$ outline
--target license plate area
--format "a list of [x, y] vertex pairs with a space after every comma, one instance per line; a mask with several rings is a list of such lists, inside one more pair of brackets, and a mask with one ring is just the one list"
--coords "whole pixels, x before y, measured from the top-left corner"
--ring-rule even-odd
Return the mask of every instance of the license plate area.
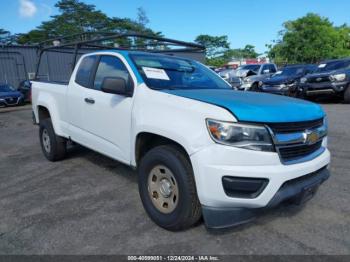
[[316, 193], [319, 187], [320, 183], [318, 182], [311, 185], [305, 186], [302, 190], [298, 197], [296, 197], [295, 204], [300, 205], [305, 203], [312, 198]]

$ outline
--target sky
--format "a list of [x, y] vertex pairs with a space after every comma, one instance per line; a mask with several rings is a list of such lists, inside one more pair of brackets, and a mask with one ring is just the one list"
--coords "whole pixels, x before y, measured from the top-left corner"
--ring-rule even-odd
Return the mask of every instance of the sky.
[[[298, 18], [310, 12], [316, 13], [329, 18], [335, 25], [350, 24], [350, 0], [344, 0], [221, 0], [217, 1], [211, 0], [82, 0], [87, 3], [92, 4], [111, 17], [126, 17], [135, 19], [137, 15], [137, 7], [143, 7], [150, 21], [148, 26], [156, 31], [160, 31], [167, 37], [187, 41], [193, 41], [199, 34], [220, 35], [227, 35], [232, 48], [240, 48], [248, 44], [254, 45], [259, 53], [266, 51], [266, 45], [278, 37], [278, 32], [283, 28], [282, 24], [286, 21]], [[0, 0], [0, 27], [15, 33], [25, 33], [39, 25], [43, 21], [50, 20], [50, 16], [58, 13], [54, 5], [58, 0]]]

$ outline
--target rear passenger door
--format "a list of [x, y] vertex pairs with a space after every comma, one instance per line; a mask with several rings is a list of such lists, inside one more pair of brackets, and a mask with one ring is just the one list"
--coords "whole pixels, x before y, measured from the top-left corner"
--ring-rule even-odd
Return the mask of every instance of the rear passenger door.
[[66, 101], [66, 113], [69, 124], [69, 134], [72, 139], [80, 143], [82, 139], [86, 137], [84, 126], [84, 119], [83, 112], [85, 104], [84, 97], [84, 93], [86, 89], [90, 87], [94, 70], [96, 64], [97, 56], [93, 55], [83, 57], [77, 66], [75, 78], [71, 78], [67, 92]]
[[125, 163], [129, 163], [130, 159], [130, 142], [131, 118], [133, 98], [128, 96], [106, 93], [101, 90], [102, 85], [104, 78], [114, 78], [118, 77], [124, 79], [129, 89], [132, 90], [134, 83], [131, 70], [129, 70], [120, 57], [112, 55], [98, 55], [94, 76], [89, 89], [85, 87], [84, 94], [84, 104], [83, 108], [84, 122], [84, 129], [88, 132], [89, 136], [88, 142], [90, 147], [100, 152]]

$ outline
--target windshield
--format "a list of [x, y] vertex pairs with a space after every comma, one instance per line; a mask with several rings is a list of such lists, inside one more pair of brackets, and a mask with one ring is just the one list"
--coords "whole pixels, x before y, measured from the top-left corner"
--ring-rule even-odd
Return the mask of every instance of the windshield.
[[237, 68], [237, 70], [250, 70], [256, 72], [258, 72], [261, 65], [257, 65], [251, 64], [249, 65], [244, 65]]
[[350, 60], [345, 60], [347, 61], [332, 61], [327, 63], [323, 63], [319, 64], [317, 70], [314, 72], [317, 73], [329, 71], [336, 70], [349, 67], [350, 65]]
[[180, 58], [157, 55], [141, 54], [131, 55], [131, 56], [138, 70], [148, 87], [155, 89], [232, 89], [232, 87], [227, 83], [217, 74], [213, 71], [205, 66], [197, 62]]
[[13, 86], [8, 85], [0, 85], [0, 92], [11, 92], [16, 90], [12, 87]]
[[286, 67], [282, 69], [283, 70], [278, 72], [274, 75], [285, 76], [292, 76], [299, 75], [303, 74], [304, 71], [304, 67]]

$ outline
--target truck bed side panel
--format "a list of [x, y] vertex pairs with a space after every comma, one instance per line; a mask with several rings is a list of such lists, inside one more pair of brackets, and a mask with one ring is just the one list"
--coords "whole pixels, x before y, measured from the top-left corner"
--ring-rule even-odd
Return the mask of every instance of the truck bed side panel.
[[39, 115], [38, 110], [40, 106], [45, 107], [49, 111], [52, 121], [55, 132], [58, 136], [69, 137], [68, 128], [68, 121], [66, 111], [66, 99], [67, 85], [53, 83], [41, 82], [32, 81], [32, 106], [36, 119], [36, 123], [39, 123]]

